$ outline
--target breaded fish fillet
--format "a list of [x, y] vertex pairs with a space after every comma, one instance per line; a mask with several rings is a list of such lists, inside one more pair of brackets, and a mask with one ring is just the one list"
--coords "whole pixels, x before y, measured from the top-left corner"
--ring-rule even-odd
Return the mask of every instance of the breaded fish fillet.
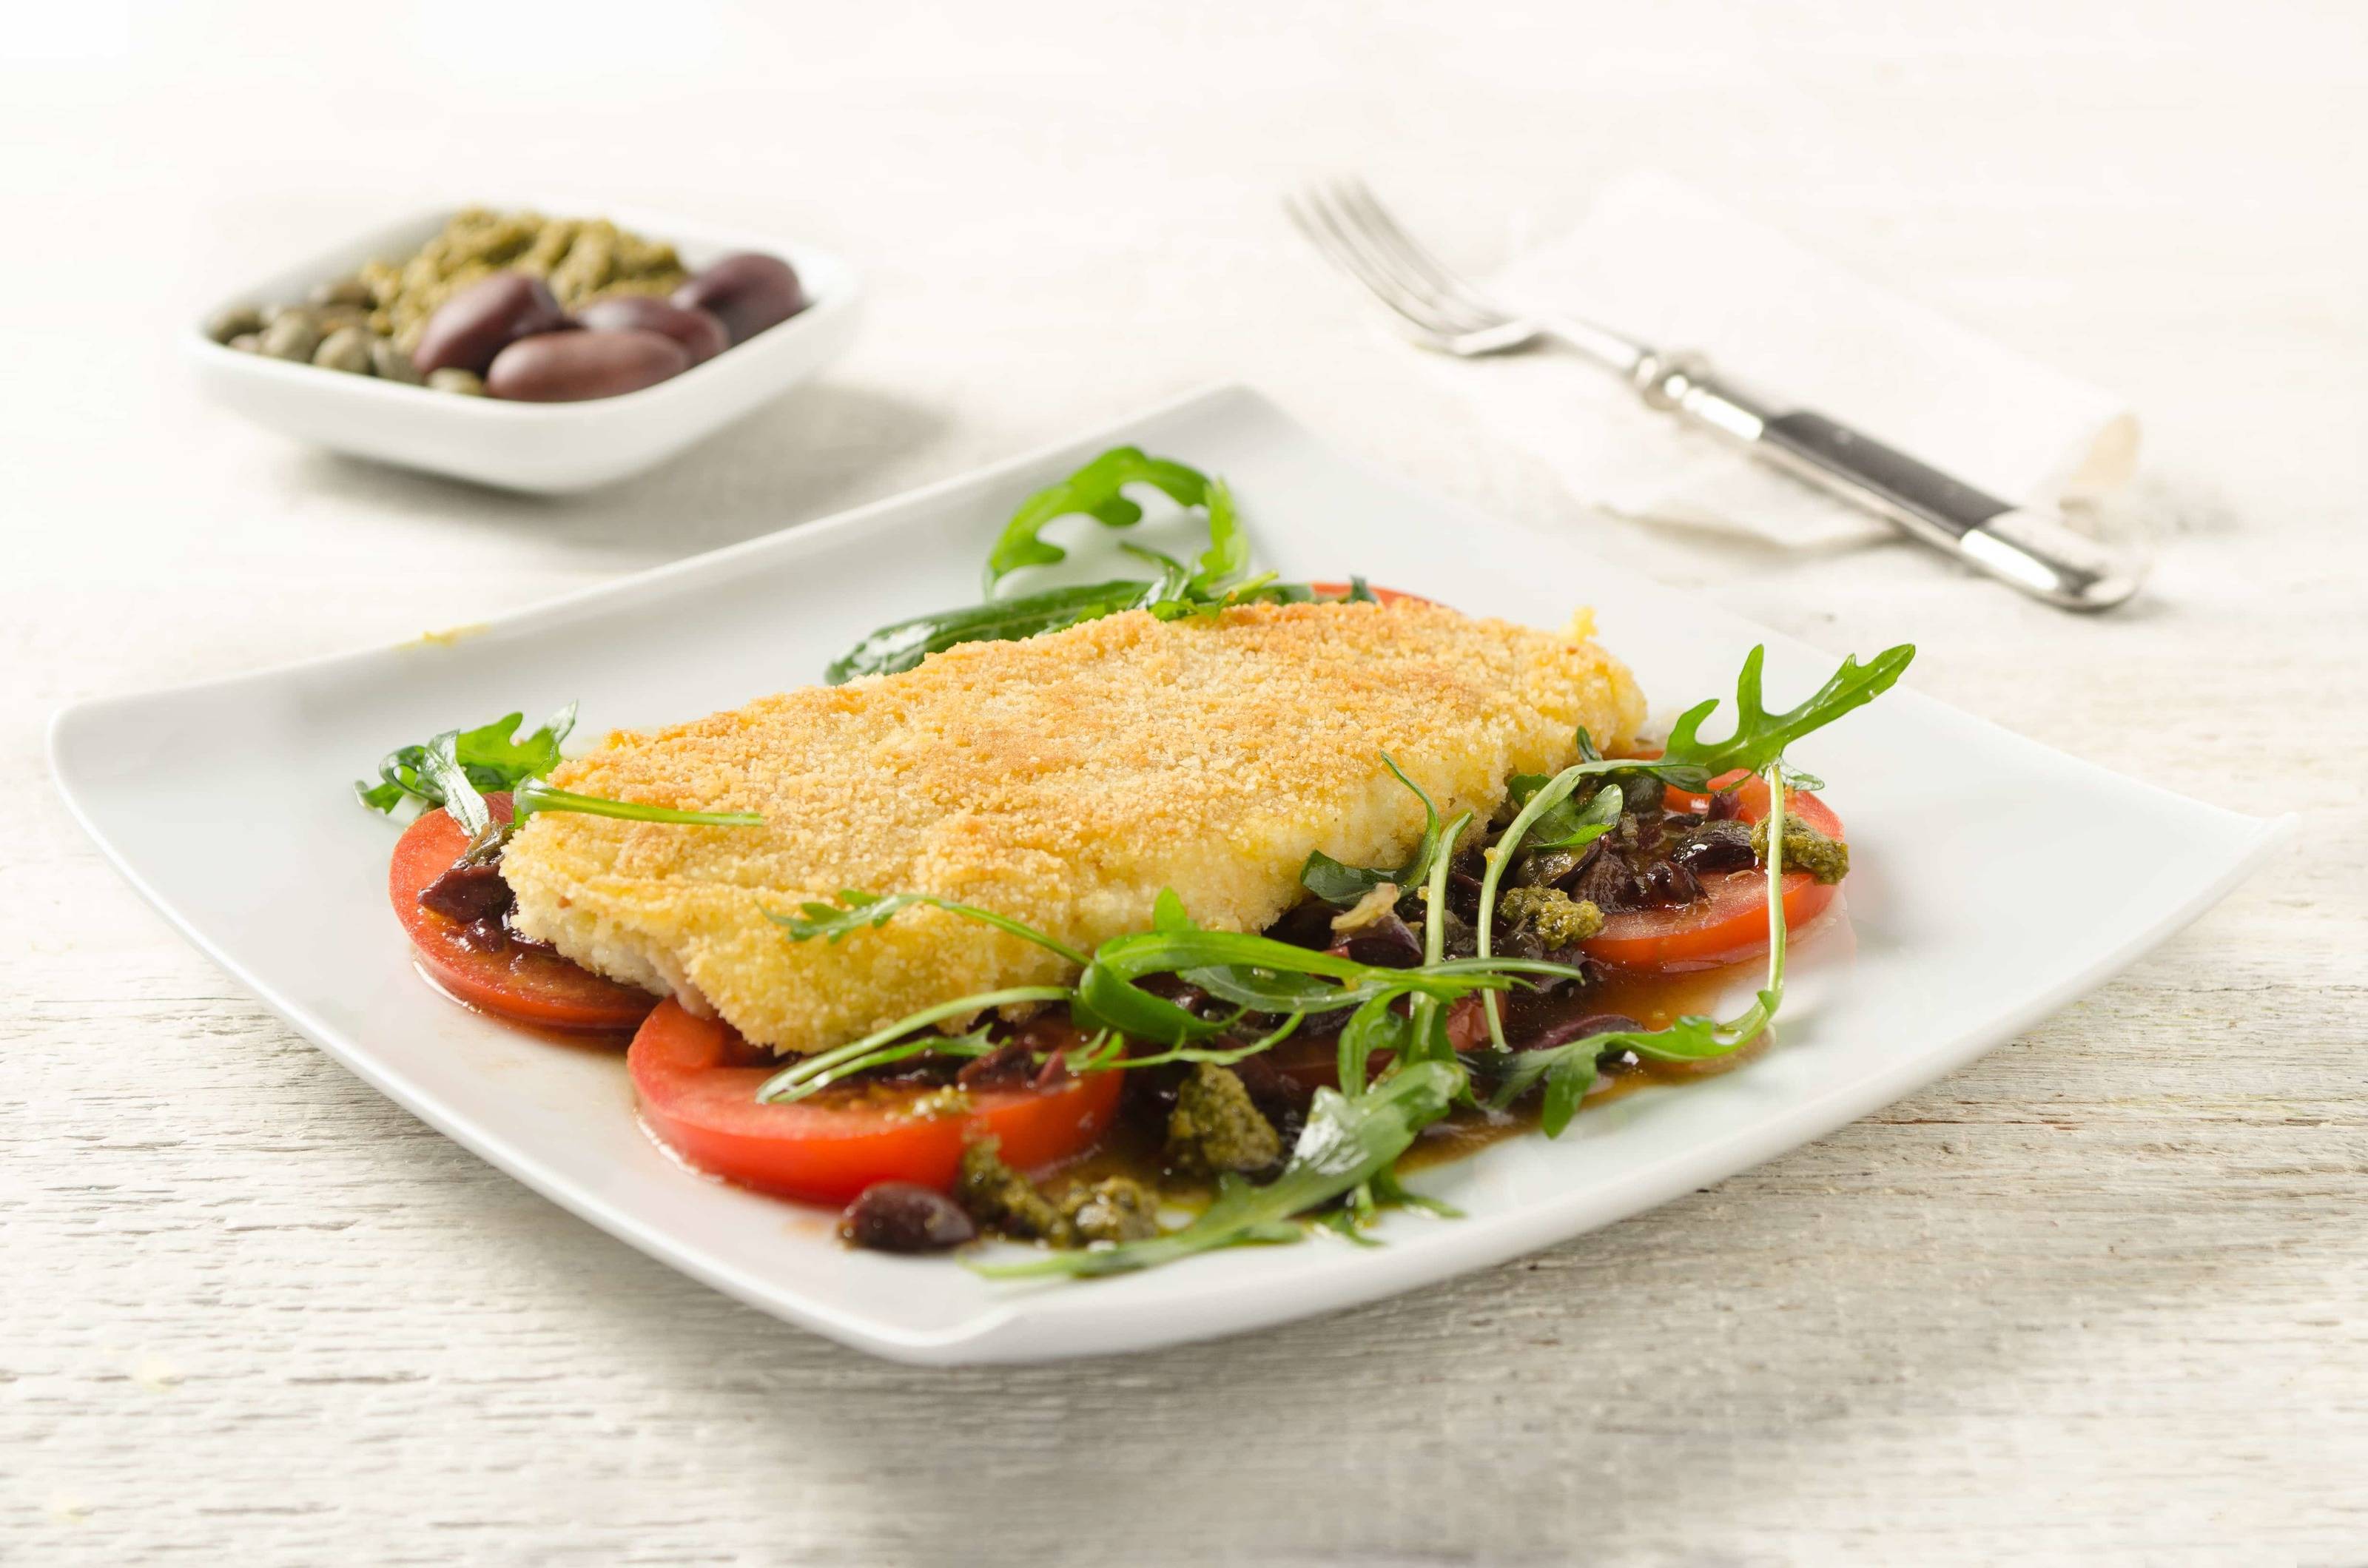
[[1353, 865], [1397, 864], [1422, 830], [1420, 804], [1383, 767], [1385, 752], [1450, 815], [1494, 810], [1512, 773], [1551, 771], [1573, 760], [1576, 725], [1607, 747], [1627, 741], [1644, 714], [1634, 678], [1581, 632], [1560, 636], [1417, 603], [1256, 605], [1169, 623], [1133, 611], [1027, 641], [961, 644], [903, 674], [791, 692], [652, 733], [621, 733], [552, 777], [564, 789], [680, 808], [761, 812], [762, 827], [660, 826], [559, 812], [536, 814], [508, 846], [502, 870], [517, 894], [516, 924], [590, 969], [708, 1006], [753, 1041], [798, 1053], [829, 1047], [931, 1005], [989, 989], [1068, 980], [1057, 957], [1006, 933], [925, 906], [834, 943], [792, 941], [765, 915], [845, 890], [928, 892], [1016, 916], [1082, 949], [1150, 925], [1156, 895], [1173, 887], [1194, 919], [1214, 928], [1258, 931], [1299, 899], [1302, 864], [1316, 849]]

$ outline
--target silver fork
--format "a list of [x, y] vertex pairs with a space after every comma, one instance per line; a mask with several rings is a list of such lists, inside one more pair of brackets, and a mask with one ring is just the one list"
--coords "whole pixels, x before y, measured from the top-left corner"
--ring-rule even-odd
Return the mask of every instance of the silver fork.
[[1359, 179], [1344, 178], [1316, 184], [1284, 200], [1289, 217], [1316, 249], [1385, 306], [1401, 331], [1422, 347], [1464, 358], [1563, 347], [1624, 378], [1649, 407], [1679, 415], [1748, 449], [1755, 457], [1892, 522], [1910, 536], [2052, 605], [2096, 611], [2123, 603], [2135, 591], [2143, 573], [2048, 512], [1998, 499], [1823, 415], [1746, 390], [1718, 376], [1699, 353], [1661, 351], [1577, 316], [1515, 312], [1489, 301], [1421, 247]]

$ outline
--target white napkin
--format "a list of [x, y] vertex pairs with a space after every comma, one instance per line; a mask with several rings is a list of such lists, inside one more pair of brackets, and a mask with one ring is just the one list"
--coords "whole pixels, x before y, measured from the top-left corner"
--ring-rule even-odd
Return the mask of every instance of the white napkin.
[[[1659, 348], [1700, 350], [1717, 369], [1799, 406], [1815, 408], [2003, 498], [2031, 506], [2098, 495], [2123, 483], [2134, 470], [2139, 432], [2134, 415], [2115, 395], [2033, 361], [1854, 275], [1667, 176], [1644, 172], [1615, 182], [1578, 229], [1517, 259], [1486, 283], [1489, 294], [1540, 309], [1581, 314]], [[1620, 380], [1565, 352], [1433, 362], [1490, 425], [1551, 466], [1581, 499], [1638, 519], [1748, 534], [1791, 548], [1829, 548], [1892, 535], [1887, 524], [1766, 469], [1721, 439], [1644, 406]]]

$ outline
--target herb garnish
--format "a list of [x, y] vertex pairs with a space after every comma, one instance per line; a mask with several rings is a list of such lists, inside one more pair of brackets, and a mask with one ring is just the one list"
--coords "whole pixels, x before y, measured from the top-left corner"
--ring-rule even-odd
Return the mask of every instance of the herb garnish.
[[1620, 1049], [1661, 1061], [1684, 1062], [1706, 1060], [1727, 1054], [1751, 1042], [1772, 1020], [1782, 1002], [1787, 938], [1782, 856], [1785, 783], [1781, 761], [1770, 761], [1764, 776], [1770, 787], [1768, 878], [1770, 954], [1768, 979], [1747, 1011], [1725, 1024], [1699, 1016], [1685, 1016], [1664, 1030], [1614, 1031], [1584, 1037], [1550, 1049], [1524, 1051], [1507, 1051], [1492, 1011], [1490, 1021], [1497, 1048], [1472, 1054], [1471, 1065], [1497, 1083], [1488, 1105], [1502, 1109], [1543, 1083], [1540, 1129], [1551, 1139], [1566, 1128], [1597, 1077], [1600, 1057]]
[[[559, 811], [652, 823], [724, 826], [758, 825], [763, 819], [754, 812], [701, 812], [587, 795], [550, 786], [541, 778], [560, 765], [560, 743], [574, 726], [576, 704], [570, 703], [523, 740], [515, 737], [523, 714], [512, 713], [472, 730], [449, 730], [423, 743], [398, 748], [381, 762], [381, 784], [355, 783], [356, 797], [368, 808], [389, 812], [406, 799], [430, 809], [442, 806], [471, 837], [462, 861], [479, 864], [495, 855], [518, 827], [538, 812]], [[495, 822], [484, 794], [508, 790], [513, 813], [507, 824]]]
[[[941, 1024], [1013, 1004], [1064, 1001], [1088, 1045], [1068, 1054], [1072, 1072], [1127, 1069], [1178, 1061], [1232, 1062], [1281, 1043], [1307, 1014], [1355, 1006], [1359, 1018], [1377, 1014], [1405, 1023], [1389, 1006], [1405, 997], [1432, 1007], [1473, 993], [1510, 987], [1523, 974], [1577, 979], [1578, 971], [1549, 961], [1514, 959], [1439, 960], [1408, 969], [1385, 968], [1255, 935], [1202, 929], [1192, 924], [1173, 891], [1164, 891], [1156, 903], [1153, 930], [1111, 937], [1087, 955], [1019, 921], [983, 909], [924, 895], [877, 895], [844, 890], [837, 904], [808, 903], [800, 915], [768, 914], [792, 940], [841, 940], [862, 929], [876, 928], [905, 908], [922, 904], [1019, 935], [1081, 967], [1074, 985], [1010, 988], [973, 994], [927, 1007], [855, 1041], [798, 1060], [759, 1086], [758, 1099], [794, 1103], [850, 1074], [935, 1050], [939, 1037], [926, 1032]], [[1231, 1005], [1232, 1010], [1207, 1017], [1140, 984], [1156, 974], [1175, 976]], [[1281, 1017], [1281, 1023], [1251, 1041], [1218, 1041], [1252, 1014]], [[1127, 1041], [1166, 1047], [1157, 1054], [1123, 1054]]]
[[[1181, 463], [1125, 446], [1104, 452], [1067, 477], [1027, 498], [1006, 525], [985, 568], [985, 603], [901, 619], [867, 635], [825, 668], [825, 680], [835, 686], [860, 676], [898, 673], [916, 666], [930, 654], [969, 642], [1021, 640], [1135, 608], [1165, 619], [1213, 614], [1233, 604], [1308, 602], [1315, 595], [1305, 585], [1280, 583], [1269, 576], [1247, 577], [1249, 545], [1224, 483]], [[1205, 517], [1210, 543], [1190, 563], [1126, 542], [1121, 550], [1159, 568], [1158, 576], [1055, 587], [1001, 600], [992, 597], [1009, 574], [1029, 566], [1052, 565], [1066, 559], [1067, 551], [1041, 538], [1042, 528], [1062, 517], [1084, 514], [1112, 528], [1128, 528], [1142, 519], [1142, 506], [1123, 493], [1132, 484], [1147, 484]], [[1350, 600], [1372, 600], [1361, 579], [1352, 582]]]
[[[560, 745], [575, 726], [577, 704], [570, 702], [522, 739], [516, 736], [524, 714], [516, 711], [473, 729], [450, 732], [456, 763], [477, 791], [485, 792], [511, 790], [527, 778], [550, 773], [561, 761]], [[415, 800], [430, 808], [446, 804], [446, 792], [427, 768], [427, 742], [398, 748], [381, 761], [377, 785], [358, 781], [354, 787], [362, 804], [381, 812], [391, 812], [405, 800]]]
[[1316, 897], [1333, 904], [1351, 905], [1385, 882], [1408, 891], [1425, 881], [1441, 844], [1440, 820], [1432, 799], [1400, 768], [1395, 761], [1383, 753], [1382, 761], [1404, 786], [1417, 796], [1425, 812], [1426, 828], [1408, 863], [1396, 870], [1349, 867], [1319, 851], [1311, 853], [1302, 869], [1300, 881]]

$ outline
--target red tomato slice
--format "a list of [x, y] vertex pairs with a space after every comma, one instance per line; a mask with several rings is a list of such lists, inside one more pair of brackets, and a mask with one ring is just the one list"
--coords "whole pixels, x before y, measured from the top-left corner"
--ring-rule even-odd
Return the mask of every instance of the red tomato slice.
[[[1429, 604], [1437, 602], [1402, 590], [1369, 585], [1369, 590], [1380, 603], [1386, 605], [1402, 601]], [[1347, 582], [1321, 581], [1309, 584], [1311, 590], [1320, 597], [1343, 597], [1351, 592], [1353, 585]]]
[[[518, 946], [493, 952], [471, 945], [461, 924], [420, 905], [419, 894], [454, 864], [468, 846], [468, 835], [442, 808], [423, 814], [407, 828], [394, 846], [388, 886], [393, 907], [422, 963], [439, 985], [464, 1002], [507, 1018], [543, 1028], [568, 1030], [619, 1030], [635, 1028], [657, 1003], [648, 993], [608, 980], [545, 949]], [[508, 821], [511, 801], [506, 792], [485, 797], [497, 820]]]
[[[1679, 908], [1617, 913], [1607, 917], [1602, 933], [1580, 945], [1585, 952], [1603, 963], [1625, 970], [1671, 972], [1706, 969], [1746, 960], [1768, 949], [1767, 881], [1760, 871], [1744, 870], [1704, 879], [1706, 898]], [[1838, 885], [1819, 883], [1807, 873], [1787, 873], [1783, 880], [1783, 903], [1788, 931], [1801, 928], [1829, 907]], [[1815, 795], [1794, 791], [1788, 794], [1787, 810], [1829, 837], [1843, 837], [1841, 821]], [[1742, 821], [1757, 823], [1768, 815], [1770, 796], [1765, 780], [1753, 776], [1736, 787]], [[1706, 811], [1710, 795], [1670, 789], [1665, 793], [1666, 807], [1672, 812]], [[1713, 782], [1721, 785], [1738, 777], [1728, 773]]]
[[892, 1086], [843, 1085], [791, 1105], [758, 1102], [755, 1091], [782, 1065], [746, 1043], [722, 1021], [698, 1019], [669, 998], [654, 1010], [632, 1040], [627, 1061], [645, 1123], [659, 1140], [697, 1168], [758, 1190], [820, 1203], [842, 1204], [880, 1180], [904, 1180], [948, 1191], [954, 1183], [963, 1145], [976, 1137], [995, 1136], [1004, 1160], [1023, 1171], [1053, 1163], [1088, 1148], [1110, 1119], [1122, 1088], [1120, 1071], [1091, 1073], [1042, 1090], [1025, 1087], [972, 1091], [968, 1114], [919, 1118], [902, 1114], [907, 1096]]

